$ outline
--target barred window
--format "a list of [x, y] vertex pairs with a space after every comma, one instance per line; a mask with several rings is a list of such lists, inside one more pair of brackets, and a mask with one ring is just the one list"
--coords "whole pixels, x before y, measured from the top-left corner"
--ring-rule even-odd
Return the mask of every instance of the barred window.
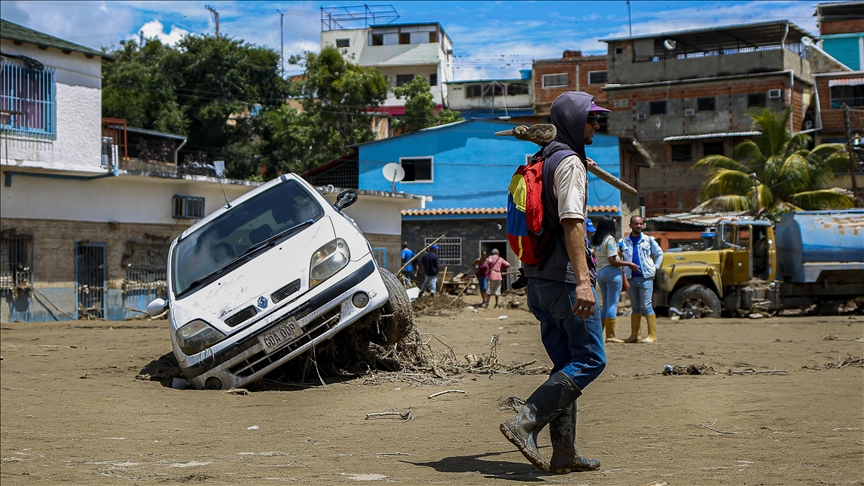
[[701, 97], [697, 99], [697, 109], [700, 111], [716, 111], [716, 97]]
[[396, 87], [400, 87], [411, 82], [415, 78], [416, 74], [397, 74], [396, 79]]
[[543, 88], [554, 87], [568, 86], [568, 77], [567, 73], [560, 73], [556, 74], [550, 74], [542, 76], [542, 84]]
[[1, 70], [0, 75], [0, 127], [11, 132], [52, 139], [56, 139], [56, 94], [55, 73], [53, 69], [43, 67], [38, 61], [32, 60], [26, 64], [8, 61], [4, 59], [0, 65]]
[[603, 84], [607, 84], [608, 75], [608, 71], [589, 71], [589, 85]]
[[159, 295], [167, 294], [167, 265], [170, 242], [130, 240], [126, 242], [122, 263], [124, 274], [123, 290], [126, 294], [134, 290], [156, 290]]
[[[438, 254], [441, 265], [462, 265], [461, 250], [461, 237], [454, 237], [452, 238], [442, 238], [436, 243], [439, 247]], [[426, 237], [424, 243], [424, 247], [429, 245], [437, 239], [434, 237], [430, 238]]]
[[12, 233], [6, 233], [0, 239], [0, 291], [9, 291], [17, 287], [28, 287], [33, 285], [33, 239], [32, 235]]

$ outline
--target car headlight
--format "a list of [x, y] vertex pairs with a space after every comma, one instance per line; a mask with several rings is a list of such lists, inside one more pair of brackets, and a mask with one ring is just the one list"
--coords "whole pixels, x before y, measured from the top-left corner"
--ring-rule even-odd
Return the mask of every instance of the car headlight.
[[314, 287], [333, 275], [347, 265], [350, 259], [350, 252], [347, 244], [342, 238], [337, 238], [326, 244], [313, 253], [310, 263], [310, 288]]
[[225, 339], [225, 335], [212, 327], [203, 320], [198, 319], [190, 322], [178, 329], [175, 334], [179, 347], [186, 355], [193, 355]]

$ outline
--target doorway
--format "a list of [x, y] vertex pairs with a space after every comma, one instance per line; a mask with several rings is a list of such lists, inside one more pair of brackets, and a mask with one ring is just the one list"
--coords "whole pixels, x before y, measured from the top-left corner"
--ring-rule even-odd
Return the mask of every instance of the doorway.
[[106, 248], [104, 243], [76, 243], [76, 255], [75, 266], [78, 318], [104, 318], [105, 314]]

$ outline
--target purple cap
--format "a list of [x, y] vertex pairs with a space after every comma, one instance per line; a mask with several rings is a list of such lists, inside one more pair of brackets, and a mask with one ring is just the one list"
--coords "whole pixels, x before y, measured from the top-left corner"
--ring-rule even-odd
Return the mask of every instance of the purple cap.
[[589, 113], [607, 113], [611, 112], [611, 110], [601, 107], [595, 104], [593, 100], [592, 99], [591, 105], [589, 111]]

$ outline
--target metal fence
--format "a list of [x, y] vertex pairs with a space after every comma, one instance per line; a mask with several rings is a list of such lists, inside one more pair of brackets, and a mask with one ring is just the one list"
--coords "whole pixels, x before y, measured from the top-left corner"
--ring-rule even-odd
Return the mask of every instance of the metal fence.
[[37, 63], [31, 68], [19, 62], [4, 59], [0, 65], [0, 128], [9, 132], [47, 139], [56, 139], [56, 94], [55, 71], [51, 68], [46, 68]]
[[33, 280], [33, 235], [19, 234], [4, 234], [0, 240], [0, 292], [8, 292], [18, 288], [32, 286]]

